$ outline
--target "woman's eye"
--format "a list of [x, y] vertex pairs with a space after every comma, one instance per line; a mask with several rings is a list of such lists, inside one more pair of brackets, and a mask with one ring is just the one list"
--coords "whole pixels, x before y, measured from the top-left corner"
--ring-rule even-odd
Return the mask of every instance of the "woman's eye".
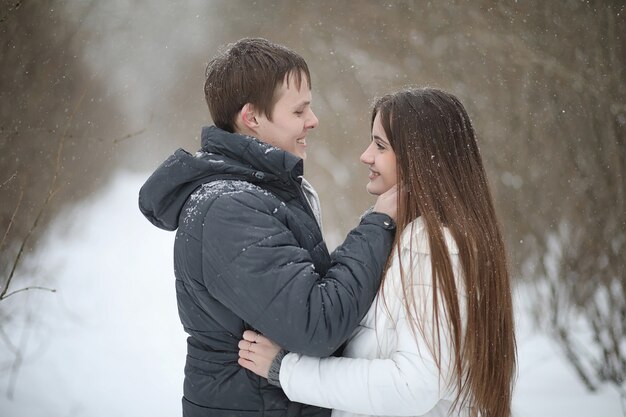
[[384, 150], [385, 148], [384, 146], [379, 143], [376, 143], [376, 146], [378, 150]]

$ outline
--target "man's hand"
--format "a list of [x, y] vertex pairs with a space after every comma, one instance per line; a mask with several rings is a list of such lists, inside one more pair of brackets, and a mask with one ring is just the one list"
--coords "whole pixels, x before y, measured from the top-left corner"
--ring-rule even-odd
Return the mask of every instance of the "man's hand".
[[383, 213], [389, 215], [395, 222], [397, 215], [397, 185], [395, 185], [384, 193], [378, 196], [377, 200], [373, 208], [373, 211]]
[[239, 365], [249, 370], [262, 377], [267, 378], [272, 362], [281, 349], [278, 345], [262, 335], [250, 330], [246, 330], [243, 334], [243, 339], [238, 343], [239, 351]]

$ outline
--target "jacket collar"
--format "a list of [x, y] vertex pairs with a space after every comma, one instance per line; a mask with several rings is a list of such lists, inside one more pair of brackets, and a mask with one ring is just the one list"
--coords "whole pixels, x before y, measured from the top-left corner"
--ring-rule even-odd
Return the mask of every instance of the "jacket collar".
[[207, 126], [202, 128], [201, 145], [203, 151], [209, 153], [216, 153], [241, 162], [256, 170], [273, 174], [286, 182], [292, 179], [298, 181], [303, 174], [303, 160], [292, 154], [261, 141], [251, 136], [228, 132], [214, 126]]

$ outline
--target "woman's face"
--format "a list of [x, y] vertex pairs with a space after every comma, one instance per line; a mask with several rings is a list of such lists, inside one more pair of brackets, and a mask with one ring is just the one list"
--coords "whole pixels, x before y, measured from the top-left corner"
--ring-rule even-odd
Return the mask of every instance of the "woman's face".
[[388, 140], [380, 120], [380, 113], [377, 113], [373, 122], [371, 142], [365, 151], [360, 157], [360, 161], [369, 166], [369, 182], [366, 187], [367, 191], [371, 194], [375, 195], [379, 195], [385, 192], [397, 183], [396, 164], [396, 159], [395, 154]]

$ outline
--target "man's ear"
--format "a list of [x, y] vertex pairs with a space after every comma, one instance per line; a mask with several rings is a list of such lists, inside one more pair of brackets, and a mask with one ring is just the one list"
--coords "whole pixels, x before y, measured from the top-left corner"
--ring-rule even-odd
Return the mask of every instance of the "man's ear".
[[246, 103], [239, 112], [237, 117], [237, 121], [241, 124], [244, 129], [249, 130], [254, 132], [259, 127], [259, 123], [257, 119], [257, 114], [256, 110], [252, 104]]

